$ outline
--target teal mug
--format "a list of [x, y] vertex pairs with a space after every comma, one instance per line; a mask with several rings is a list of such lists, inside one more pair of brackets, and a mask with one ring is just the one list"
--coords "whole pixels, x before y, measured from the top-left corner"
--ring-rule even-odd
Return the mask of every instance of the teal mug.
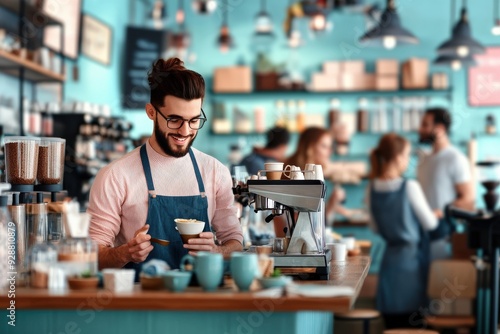
[[166, 288], [171, 291], [176, 292], [180, 292], [184, 291], [187, 287], [191, 279], [192, 273], [188, 271], [170, 270], [162, 274], [163, 281]]
[[180, 270], [185, 272], [185, 264], [188, 263], [194, 266], [194, 272], [196, 275], [198, 283], [202, 286], [203, 290], [208, 291], [215, 291], [223, 277], [223, 257], [221, 253], [198, 252], [196, 256], [186, 255], [181, 259]]
[[259, 270], [257, 254], [253, 253], [237, 252], [233, 252], [231, 255], [230, 264], [230, 268], [232, 277], [235, 283], [238, 287], [240, 291], [248, 291], [254, 279], [259, 276]]

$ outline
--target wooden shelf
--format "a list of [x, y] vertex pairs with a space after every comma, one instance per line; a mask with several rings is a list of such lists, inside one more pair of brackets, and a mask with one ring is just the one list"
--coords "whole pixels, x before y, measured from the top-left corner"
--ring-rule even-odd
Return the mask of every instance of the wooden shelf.
[[212, 90], [211, 93], [212, 97], [219, 98], [223, 98], [236, 97], [240, 98], [249, 97], [267, 97], [272, 98], [278, 95], [299, 97], [314, 96], [336, 97], [343, 96], [352, 96], [361, 95], [364, 97], [389, 96], [406, 96], [429, 95], [450, 95], [452, 92], [452, 88], [447, 89], [438, 90], [430, 89], [403, 89], [392, 91], [376, 91], [372, 90], [366, 91], [337, 91], [327, 92], [305, 91], [282, 90], [276, 91], [255, 91], [247, 93], [219, 93]]
[[19, 69], [24, 67], [25, 71], [25, 79], [29, 81], [36, 82], [61, 82], [65, 81], [65, 76], [63, 75], [49, 70], [37, 63], [23, 59], [17, 56], [3, 50], [0, 50], [0, 72], [15, 77], [19, 77]]
[[[62, 22], [54, 18], [36, 6], [32, 4], [25, 2], [25, 16], [28, 20], [28, 21], [32, 22], [38, 26], [47, 25], [62, 25]], [[0, 0], [0, 7], [4, 8], [13, 13], [18, 15], [22, 15], [21, 10], [21, 1], [25, 0]]]

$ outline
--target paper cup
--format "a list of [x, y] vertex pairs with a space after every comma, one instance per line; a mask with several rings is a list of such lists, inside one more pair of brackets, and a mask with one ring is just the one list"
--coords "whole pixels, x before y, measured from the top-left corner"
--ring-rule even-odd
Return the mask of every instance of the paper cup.
[[272, 163], [265, 163], [264, 166], [266, 171], [266, 175], [268, 180], [280, 180], [281, 178], [284, 163], [274, 162], [270, 162]]
[[347, 254], [347, 249], [346, 244], [337, 242], [338, 243], [327, 243], [326, 245], [329, 250], [330, 248], [331, 254], [331, 261], [345, 261]]

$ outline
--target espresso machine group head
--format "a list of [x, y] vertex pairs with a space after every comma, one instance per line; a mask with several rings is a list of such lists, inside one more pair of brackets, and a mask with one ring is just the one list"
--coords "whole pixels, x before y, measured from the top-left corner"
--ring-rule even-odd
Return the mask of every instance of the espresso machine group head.
[[286, 219], [290, 236], [286, 253], [273, 254], [275, 266], [280, 268], [283, 273], [291, 274], [303, 279], [328, 279], [329, 265], [331, 254], [325, 246], [325, 183], [320, 180], [248, 180], [246, 185], [236, 187], [234, 191], [236, 195], [248, 197], [248, 202], [253, 205], [255, 211], [270, 210], [271, 214], [265, 219], [268, 223], [278, 216], [284, 215]]

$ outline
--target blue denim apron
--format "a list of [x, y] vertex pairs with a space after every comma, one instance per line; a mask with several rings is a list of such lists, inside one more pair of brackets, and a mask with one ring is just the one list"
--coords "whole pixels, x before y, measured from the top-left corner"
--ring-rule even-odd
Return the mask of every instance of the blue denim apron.
[[430, 252], [428, 235], [422, 228], [410, 204], [406, 191], [406, 180], [403, 180], [400, 189], [392, 192], [376, 192], [372, 183], [371, 188], [371, 213], [380, 234], [386, 242], [386, 247], [381, 264], [377, 294], [377, 309], [384, 314], [406, 314], [417, 312], [420, 307], [425, 307], [427, 303], [427, 284]]
[[[208, 216], [208, 203], [202, 178], [193, 152], [189, 148], [189, 153], [193, 166], [200, 194], [193, 196], [164, 196], [156, 195], [145, 144], [140, 149], [141, 159], [147, 183], [148, 191], [148, 213], [146, 223], [150, 225], [148, 233], [153, 237], [170, 241], [170, 244], [165, 247], [152, 242], [153, 249], [148, 256], [145, 262], [154, 259], [160, 259], [166, 261], [172, 269], [179, 269], [181, 258], [189, 252], [183, 247], [183, 243], [179, 233], [176, 229], [176, 225], [174, 219], [178, 218], [195, 219], [205, 222], [204, 232], [211, 232], [210, 224]], [[136, 263], [130, 262], [124, 267], [136, 269], [136, 281], [142, 267], [142, 263]]]

